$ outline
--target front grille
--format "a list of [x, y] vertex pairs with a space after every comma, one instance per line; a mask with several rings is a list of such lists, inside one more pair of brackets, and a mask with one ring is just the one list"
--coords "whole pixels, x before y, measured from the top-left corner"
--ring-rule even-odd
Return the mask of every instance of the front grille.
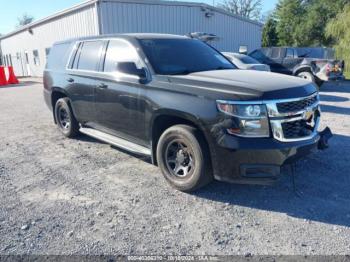
[[315, 96], [307, 98], [304, 99], [299, 101], [285, 102], [281, 103], [277, 103], [277, 108], [279, 113], [283, 113], [298, 112], [303, 110], [315, 104], [318, 100], [317, 95], [315, 95]]
[[316, 135], [320, 120], [319, 98], [317, 92], [313, 95], [308, 97], [286, 101], [272, 101], [266, 104], [269, 113], [269, 117], [272, 133], [275, 139], [284, 142], [300, 141], [309, 139]]
[[297, 121], [281, 123], [282, 127], [284, 138], [289, 139], [296, 139], [302, 137], [310, 136], [312, 134], [313, 130], [313, 128], [308, 121], [304, 120], [297, 120]]

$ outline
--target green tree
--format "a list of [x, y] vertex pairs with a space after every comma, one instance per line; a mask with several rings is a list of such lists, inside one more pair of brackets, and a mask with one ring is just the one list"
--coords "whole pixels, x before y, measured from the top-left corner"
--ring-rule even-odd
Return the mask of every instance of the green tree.
[[224, 0], [223, 2], [218, 5], [220, 7], [231, 13], [239, 15], [247, 18], [252, 19], [258, 20], [261, 19], [262, 1], [260, 0]]
[[17, 18], [18, 21], [17, 26], [17, 27], [21, 27], [31, 23], [34, 21], [34, 17], [26, 13], [25, 12], [22, 16]]
[[350, 7], [350, 3], [344, 7], [342, 12], [341, 12], [333, 19], [327, 24], [326, 31], [326, 37], [331, 37], [336, 41], [334, 46], [336, 51], [336, 56], [340, 59], [344, 59], [347, 66], [346, 71], [350, 73], [350, 66], [349, 68], [350, 60]]
[[263, 47], [276, 46], [278, 45], [278, 38], [276, 29], [277, 25], [277, 21], [272, 17], [270, 16], [267, 20], [264, 26], [262, 36], [262, 45]]
[[276, 9], [275, 15], [278, 22], [276, 28], [277, 33], [278, 37], [278, 41], [279, 45], [284, 46], [295, 46], [299, 44], [299, 40], [300, 30], [299, 26], [302, 22], [305, 13], [305, 9], [302, 0], [279, 0]]
[[331, 2], [328, 0], [310, 0], [305, 2], [305, 8], [306, 12], [305, 14], [305, 18], [300, 26], [300, 35], [304, 37], [300, 42], [300, 44], [308, 46], [331, 46], [333, 39], [325, 34], [325, 29], [327, 24], [331, 19], [335, 18], [338, 13], [342, 11], [342, 9], [346, 3], [350, 3], [350, 0], [334, 0]]
[[326, 35], [325, 30], [327, 23], [332, 19], [340, 12], [346, 4], [350, 3], [350, 0], [332, 0], [331, 2], [328, 0], [279, 0], [275, 12], [277, 23], [277, 33], [280, 45], [307, 46], [331, 46], [333, 42], [333, 38]]

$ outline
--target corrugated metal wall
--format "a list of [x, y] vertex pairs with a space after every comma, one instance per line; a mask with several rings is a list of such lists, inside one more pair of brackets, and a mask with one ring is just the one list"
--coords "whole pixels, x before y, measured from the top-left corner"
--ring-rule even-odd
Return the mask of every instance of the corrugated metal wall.
[[[160, 4], [155, 2], [141, 3], [117, 1], [107, 1], [100, 2], [100, 9], [101, 31], [106, 34], [117, 33], [132, 33], [141, 32], [181, 34], [182, 35], [191, 32], [205, 32], [217, 34], [221, 39], [213, 44], [217, 48], [222, 51], [238, 51], [240, 45], [248, 46], [249, 51], [260, 47], [261, 43], [262, 28], [259, 24], [250, 22], [227, 14], [223, 12], [211, 11], [197, 5], [185, 4], [187, 3]], [[208, 17], [205, 15], [207, 11], [212, 12], [214, 16]]]
[[[157, 33], [186, 34], [192, 32], [204, 32], [213, 33], [219, 36], [221, 40], [211, 43], [221, 51], [238, 51], [239, 46], [247, 46], [249, 51], [260, 47], [261, 42], [262, 28], [260, 24], [241, 19], [215, 9], [210, 10], [210, 6], [177, 2], [162, 2], [151, 0], [146, 1], [130, 0], [100, 0], [98, 11], [94, 2], [88, 3], [81, 7], [61, 14], [56, 17], [32, 26], [32, 34], [27, 30], [16, 33], [0, 41], [3, 55], [11, 58], [16, 74], [20, 76], [30, 75], [35, 76], [42, 76], [46, 61], [46, 49], [51, 47], [54, 42], [76, 37], [96, 35], [99, 31], [103, 34], [120, 33], [133, 33], [140, 32]], [[33, 51], [38, 50], [39, 56], [35, 64]], [[212, 17], [206, 17], [207, 12], [211, 13]]]
[[[98, 29], [97, 14], [94, 3], [91, 5], [41, 24], [33, 27], [32, 29], [33, 35], [27, 30], [1, 40], [1, 44], [3, 56], [11, 55], [12, 61], [16, 75], [21, 76], [31, 75], [34, 76], [42, 76], [46, 61], [46, 54], [45, 49], [51, 47], [54, 42], [76, 37], [94, 35], [98, 35]], [[38, 50], [39, 56], [39, 63], [35, 64], [33, 53], [34, 50]], [[28, 56], [28, 65], [26, 62], [26, 52]]]

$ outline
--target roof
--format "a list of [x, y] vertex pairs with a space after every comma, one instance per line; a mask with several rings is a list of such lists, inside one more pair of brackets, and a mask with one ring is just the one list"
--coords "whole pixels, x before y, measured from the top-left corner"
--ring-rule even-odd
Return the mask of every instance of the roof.
[[203, 7], [203, 8], [230, 16], [262, 27], [263, 25], [262, 23], [237, 15], [228, 12], [221, 8], [216, 7], [203, 3], [186, 2], [176, 1], [154, 0], [88, 0], [81, 3], [42, 19], [33, 22], [29, 24], [19, 28], [7, 34], [0, 37], [0, 40], [7, 38], [16, 34], [22, 32], [39, 25], [43, 24], [60, 17], [76, 11], [95, 4], [99, 2], [110, 2], [131, 3], [145, 4], [158, 5], [183, 6]]
[[191, 39], [185, 36], [169, 34], [149, 33], [130, 33], [128, 34], [112, 34], [96, 36], [92, 36], [73, 38], [57, 42], [54, 44], [60, 44], [74, 42], [78, 41], [97, 40], [101, 39], [120, 38], [125, 38], [146, 39]]

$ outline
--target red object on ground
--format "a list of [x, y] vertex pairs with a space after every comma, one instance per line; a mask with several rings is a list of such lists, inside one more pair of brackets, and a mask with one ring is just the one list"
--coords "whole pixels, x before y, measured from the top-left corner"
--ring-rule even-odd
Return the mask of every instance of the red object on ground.
[[4, 68], [5, 69], [3, 66], [0, 66], [0, 86], [3, 86], [8, 84], [7, 79], [6, 81], [6, 76], [5, 72]]
[[19, 82], [17, 78], [14, 73], [13, 67], [11, 66], [8, 67], [9, 73], [9, 78], [7, 82], [9, 83], [7, 84], [19, 84]]

